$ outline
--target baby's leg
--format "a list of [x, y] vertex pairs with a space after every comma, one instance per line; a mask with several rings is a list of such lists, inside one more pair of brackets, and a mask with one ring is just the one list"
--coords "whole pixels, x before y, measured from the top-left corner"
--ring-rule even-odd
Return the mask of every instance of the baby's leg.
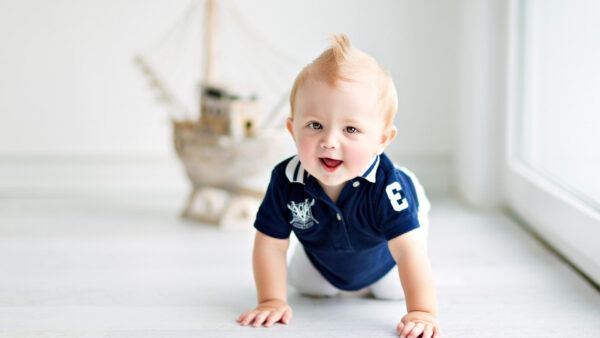
[[325, 279], [315, 267], [311, 263], [306, 254], [302, 245], [297, 245], [295, 248], [288, 266], [288, 283], [294, 287], [299, 292], [304, 295], [314, 296], [329, 297], [338, 295], [340, 291]]
[[375, 283], [370, 286], [370, 290], [374, 297], [378, 299], [391, 300], [400, 300], [404, 299], [404, 292], [400, 281], [398, 269], [396, 265], [383, 277]]

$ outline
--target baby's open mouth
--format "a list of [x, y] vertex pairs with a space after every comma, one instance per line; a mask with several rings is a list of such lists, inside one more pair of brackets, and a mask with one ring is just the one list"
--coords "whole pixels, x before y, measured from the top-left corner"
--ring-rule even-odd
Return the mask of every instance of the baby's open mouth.
[[326, 170], [331, 172], [338, 168], [343, 162], [342, 160], [338, 160], [329, 158], [319, 158], [322, 164], [322, 165], [325, 169]]

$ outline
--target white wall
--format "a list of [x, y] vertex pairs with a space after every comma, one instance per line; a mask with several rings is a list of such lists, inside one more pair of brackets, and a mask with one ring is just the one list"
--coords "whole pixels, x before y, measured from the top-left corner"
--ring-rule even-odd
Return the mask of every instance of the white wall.
[[[71, 1], [13, 0], [0, 2], [0, 161], [0, 188], [35, 187], [39, 185], [66, 185], [58, 177], [35, 172], [38, 165], [52, 163], [58, 167], [72, 162], [102, 164], [113, 163], [176, 163], [171, 146], [170, 126], [166, 114], [153, 100], [153, 94], [132, 61], [135, 52], [148, 46], [166, 31], [190, 2], [181, 0]], [[400, 135], [388, 151], [394, 157], [430, 178], [423, 183], [443, 190], [448, 183], [449, 164], [454, 152], [457, 107], [458, 1], [362, 1], [358, 0], [298, 1], [256, 0], [252, 1], [236, 1], [246, 19], [264, 39], [278, 46], [285, 52], [308, 62], [327, 46], [326, 32], [340, 31], [348, 34], [354, 44], [372, 55], [391, 72], [399, 92], [400, 104], [397, 120]], [[183, 176], [175, 164], [178, 180], [172, 184], [183, 186]]]
[[0, 39], [2, 43], [0, 60], [0, 155], [40, 156], [98, 156], [124, 154], [131, 155], [164, 155], [170, 150], [166, 115], [153, 102], [144, 80], [133, 64], [134, 51], [148, 44], [167, 28], [185, 5], [187, 1], [126, 1], [53, 1], [25, 0], [25, 1], [0, 1]]
[[503, 163], [504, 118], [506, 107], [507, 35], [507, 12], [508, 2], [501, 0], [480, 1], [476, 0], [461, 0], [459, 5], [460, 13], [459, 48], [460, 52], [457, 139], [454, 166], [454, 188], [462, 200], [473, 206], [488, 208], [494, 208], [501, 205], [503, 197], [501, 193], [503, 185], [501, 171]]

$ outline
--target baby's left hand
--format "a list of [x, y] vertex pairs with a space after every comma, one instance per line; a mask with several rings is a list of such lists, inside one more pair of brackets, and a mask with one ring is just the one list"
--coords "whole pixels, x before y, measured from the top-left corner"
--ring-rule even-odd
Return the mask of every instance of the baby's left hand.
[[426, 338], [438, 338], [443, 337], [436, 318], [432, 314], [425, 312], [417, 311], [413, 311], [406, 314], [398, 325], [396, 330], [401, 338], [415, 338], [419, 337]]

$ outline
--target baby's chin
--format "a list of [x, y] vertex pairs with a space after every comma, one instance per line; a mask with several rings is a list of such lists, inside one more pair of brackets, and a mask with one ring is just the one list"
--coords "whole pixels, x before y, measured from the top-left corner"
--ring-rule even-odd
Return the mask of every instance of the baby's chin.
[[320, 172], [315, 174], [314, 176], [311, 172], [311, 176], [315, 177], [319, 182], [320, 184], [328, 186], [338, 186], [347, 182], [353, 178], [354, 177], [349, 177], [349, 175], [345, 175], [342, 173], [326, 173]]

